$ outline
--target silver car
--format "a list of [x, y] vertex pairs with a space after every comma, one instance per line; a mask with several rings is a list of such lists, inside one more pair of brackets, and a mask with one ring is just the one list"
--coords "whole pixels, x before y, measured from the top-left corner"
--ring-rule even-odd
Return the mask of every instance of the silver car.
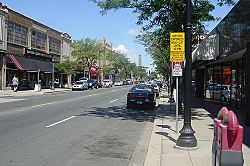
[[73, 84], [72, 89], [72, 91], [77, 90], [84, 90], [88, 89], [88, 84], [86, 80], [80, 80], [82, 81], [77, 81]]

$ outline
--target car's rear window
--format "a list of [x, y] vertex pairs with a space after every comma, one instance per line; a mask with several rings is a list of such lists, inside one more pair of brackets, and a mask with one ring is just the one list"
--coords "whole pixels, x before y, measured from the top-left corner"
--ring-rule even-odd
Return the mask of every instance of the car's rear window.
[[74, 83], [77, 85], [82, 84], [84, 84], [84, 82], [80, 81], [78, 81]]
[[131, 91], [139, 91], [152, 92], [152, 88], [151, 90], [148, 86], [135, 86], [131, 88]]

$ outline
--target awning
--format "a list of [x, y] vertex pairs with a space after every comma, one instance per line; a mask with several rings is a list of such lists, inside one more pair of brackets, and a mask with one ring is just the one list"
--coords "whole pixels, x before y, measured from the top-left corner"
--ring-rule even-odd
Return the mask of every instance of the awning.
[[52, 62], [45, 61], [35, 60], [33, 59], [32, 61], [36, 64], [37, 68], [41, 70], [40, 71], [44, 72], [48, 72], [52, 73], [53, 69], [53, 67]]
[[24, 57], [18, 56], [10, 55], [6, 57], [9, 58], [15, 65], [19, 70], [24, 71], [37, 71], [38, 69], [35, 63], [32, 63], [34, 62], [30, 59]]
[[199, 60], [216, 60], [216, 59], [219, 55], [219, 35], [217, 34], [215, 35], [213, 35], [209, 36], [202, 41], [198, 46], [192, 53], [192, 62]]
[[242, 50], [237, 52], [230, 55], [229, 55], [217, 60], [210, 63], [207, 65], [220, 63], [232, 61], [242, 58], [246, 52], [246, 49], [244, 49]]

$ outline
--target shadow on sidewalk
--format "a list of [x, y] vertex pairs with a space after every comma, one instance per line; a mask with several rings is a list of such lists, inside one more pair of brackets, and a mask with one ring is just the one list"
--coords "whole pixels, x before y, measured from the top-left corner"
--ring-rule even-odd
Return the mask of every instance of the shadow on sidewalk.
[[[191, 103], [191, 107], [196, 108], [201, 108], [205, 109], [205, 110], [210, 113], [208, 115], [213, 119], [215, 118], [222, 107], [226, 105], [218, 103], [217, 103], [201, 100], [203, 99], [196, 98], [192, 98]], [[241, 118], [237, 111], [234, 111], [239, 119], [238, 119], [240, 124], [244, 127], [244, 131], [243, 144], [250, 148], [250, 136], [249, 138], [250, 132], [250, 128], [249, 126], [245, 126], [241, 119]], [[212, 130], [213, 129], [213, 125], [211, 125]]]
[[173, 142], [176, 143], [177, 140], [170, 136], [169, 133], [165, 132], [155, 132], [156, 134], [164, 136]]

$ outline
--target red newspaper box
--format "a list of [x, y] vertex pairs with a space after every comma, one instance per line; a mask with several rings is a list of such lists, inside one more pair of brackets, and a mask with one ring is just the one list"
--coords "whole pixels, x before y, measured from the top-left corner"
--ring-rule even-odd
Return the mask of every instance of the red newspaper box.
[[218, 137], [216, 142], [216, 146], [218, 147], [216, 151], [216, 166], [243, 166], [244, 161], [243, 158], [242, 148], [243, 136], [243, 127], [239, 125], [238, 120], [236, 116], [233, 111], [228, 111], [228, 112], [224, 118], [222, 123], [218, 124]]
[[228, 112], [229, 111], [226, 107], [222, 107], [217, 116], [217, 118], [214, 118], [214, 136], [212, 146], [212, 164], [213, 166], [217, 163], [214, 162], [216, 162], [215, 158], [217, 149], [219, 147], [215, 146], [217, 145], [216, 143], [218, 139], [218, 125], [221, 123]]

